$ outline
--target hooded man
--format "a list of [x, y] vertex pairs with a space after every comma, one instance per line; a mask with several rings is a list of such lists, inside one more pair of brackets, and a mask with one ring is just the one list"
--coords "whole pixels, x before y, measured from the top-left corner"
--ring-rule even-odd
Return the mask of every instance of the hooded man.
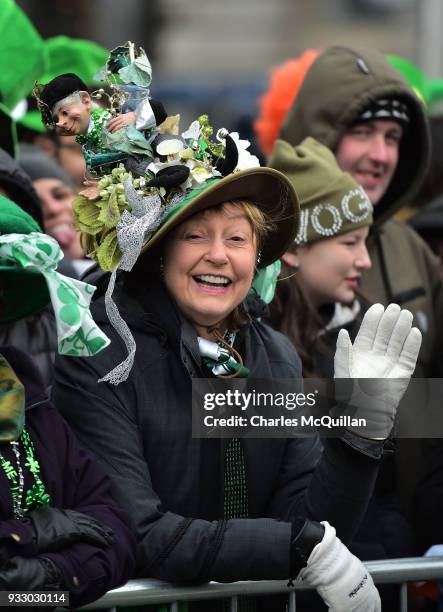
[[[311, 66], [295, 99], [286, 116], [279, 137], [296, 147], [306, 136], [314, 137], [333, 151], [342, 170], [347, 171], [365, 190], [374, 207], [374, 222], [366, 245], [373, 265], [363, 274], [361, 289], [370, 301], [386, 304], [393, 302], [413, 312], [415, 325], [421, 330], [423, 338], [414, 377], [441, 377], [443, 370], [441, 345], [443, 316], [443, 295], [438, 260], [418, 234], [409, 226], [394, 219], [395, 212], [411, 200], [423, 181], [428, 167], [431, 149], [429, 127], [424, 106], [398, 71], [391, 66], [379, 51], [341, 46], [331, 46], [321, 53]], [[422, 440], [397, 440], [395, 459], [396, 465], [396, 488], [406, 512], [411, 510], [411, 499], [422, 470]], [[283, 172], [287, 171], [276, 158], [271, 158], [269, 165]]]
[[[313, 136], [333, 151], [342, 170], [348, 171], [365, 190], [374, 207], [374, 224], [367, 244], [373, 267], [363, 275], [361, 288], [370, 301], [386, 303], [394, 302], [414, 313], [414, 324], [422, 331], [423, 341], [415, 373], [417, 377], [442, 376], [443, 364], [438, 356], [443, 318], [442, 291], [438, 263], [428, 247], [414, 230], [392, 217], [403, 204], [410, 202], [425, 176], [430, 156], [430, 142], [429, 129], [424, 106], [397, 70], [392, 67], [380, 52], [334, 45], [321, 53], [309, 70], [295, 100], [286, 117], [279, 137], [296, 147], [306, 136]], [[269, 165], [285, 172], [271, 157]]]

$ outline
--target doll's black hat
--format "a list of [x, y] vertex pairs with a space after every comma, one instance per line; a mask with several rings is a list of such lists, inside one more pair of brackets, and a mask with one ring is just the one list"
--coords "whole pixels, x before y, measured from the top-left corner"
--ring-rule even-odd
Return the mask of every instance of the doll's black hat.
[[88, 87], [86, 85], [78, 76], [73, 73], [66, 73], [56, 77], [46, 84], [40, 95], [41, 101], [51, 110], [56, 103], [71, 94], [77, 91], [88, 91]]

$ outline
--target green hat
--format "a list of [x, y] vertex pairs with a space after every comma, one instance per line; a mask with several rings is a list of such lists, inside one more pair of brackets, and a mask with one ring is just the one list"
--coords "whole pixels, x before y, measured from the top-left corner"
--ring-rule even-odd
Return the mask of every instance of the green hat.
[[[243, 199], [254, 202], [270, 220], [274, 222], [274, 229], [268, 236], [261, 250], [260, 267], [264, 267], [279, 259], [293, 241], [297, 229], [299, 210], [297, 199], [294, 191], [284, 175], [276, 170], [265, 167], [247, 169], [233, 173], [221, 179], [213, 181], [199, 189], [192, 190], [184, 200], [167, 215], [158, 229], [142, 249], [142, 254], [155, 246], [173, 229], [186, 219], [195, 214], [224, 202], [235, 199]], [[286, 197], [281, 197], [286, 190]]]
[[0, 72], [0, 94], [3, 102], [11, 111], [29, 92], [30, 84], [42, 74], [45, 69], [45, 60], [43, 40], [25, 14], [16, 4], [14, 0], [0, 0], [0, 30], [1, 34], [0, 49], [2, 60], [2, 68]]
[[400, 72], [418, 97], [422, 100], [428, 109], [431, 110], [433, 105], [443, 98], [443, 79], [431, 78], [427, 75], [416, 65], [410, 61], [402, 57], [395, 55], [387, 55], [386, 58], [390, 64]]
[[280, 258], [293, 241], [298, 229], [299, 211], [297, 196], [291, 183], [283, 174], [274, 169], [259, 167], [258, 159], [247, 151], [250, 142], [240, 139], [237, 133], [230, 134], [224, 129], [218, 130], [215, 135], [206, 115], [202, 115], [180, 134], [157, 135], [152, 142], [154, 158], [147, 168], [145, 176], [136, 178], [121, 166], [101, 178], [97, 186], [86, 190], [73, 200], [74, 223], [82, 233], [86, 252], [97, 260], [102, 269], [112, 272], [104, 300], [111, 323], [127, 346], [129, 356], [99, 380], [118, 384], [127, 378], [132, 367], [135, 353], [135, 341], [112, 298], [117, 271], [131, 271], [141, 254], [151, 250], [174, 228], [192, 215], [231, 200], [247, 200], [256, 204], [273, 226], [261, 247], [260, 267], [263, 268]]
[[283, 173], [291, 182], [297, 192], [301, 209], [299, 230], [294, 242], [301, 245], [343, 234], [372, 224], [372, 204], [363, 189], [351, 176], [340, 169], [332, 152], [310, 136], [299, 145], [293, 148], [287, 141], [277, 140], [269, 165]]
[[[96, 198], [90, 199], [84, 195], [77, 196], [73, 201], [74, 223], [83, 234], [85, 250], [106, 271], [113, 271], [118, 267], [128, 271], [135, 262], [133, 254], [129, 255], [130, 247], [136, 243], [140, 246], [136, 258], [158, 244], [171, 230], [187, 218], [201, 211], [233, 199], [244, 199], [254, 202], [272, 222], [273, 227], [261, 248], [261, 267], [265, 267], [281, 257], [292, 242], [297, 231], [299, 218], [299, 206], [296, 193], [289, 180], [275, 169], [258, 166], [258, 160], [246, 152], [248, 141], [235, 140], [225, 132], [227, 146], [211, 139], [212, 132], [205, 115], [192, 123], [190, 128], [182, 134], [182, 138], [174, 137], [170, 142], [178, 145], [179, 153], [176, 160], [169, 165], [160, 160], [158, 154], [147, 168], [156, 174], [153, 180], [133, 177], [121, 166], [99, 180]], [[230, 153], [235, 160], [225, 177], [218, 171], [213, 159], [223, 162], [224, 155], [228, 160]], [[128, 246], [128, 255], [122, 254], [123, 246]], [[171, 182], [176, 174], [178, 182], [171, 187]], [[246, 159], [245, 168], [240, 164]], [[128, 268], [128, 259], [133, 263]], [[139, 239], [133, 240], [136, 233]]]
[[[0, 261], [0, 323], [5, 323], [23, 318], [42, 309], [49, 301], [50, 297], [44, 277], [38, 272], [13, 265], [11, 262]], [[25, 211], [6, 197], [0, 195], [0, 235], [16, 233], [21, 234], [28, 234], [42, 231], [37, 222]]]

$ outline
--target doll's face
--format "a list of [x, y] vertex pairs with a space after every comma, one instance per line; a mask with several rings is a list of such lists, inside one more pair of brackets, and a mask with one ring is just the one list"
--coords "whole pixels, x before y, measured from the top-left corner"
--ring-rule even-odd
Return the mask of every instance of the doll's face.
[[57, 135], [65, 136], [75, 136], [86, 133], [89, 124], [91, 111], [91, 100], [88, 92], [79, 92], [79, 101], [59, 105], [53, 113], [53, 118], [55, 122]]

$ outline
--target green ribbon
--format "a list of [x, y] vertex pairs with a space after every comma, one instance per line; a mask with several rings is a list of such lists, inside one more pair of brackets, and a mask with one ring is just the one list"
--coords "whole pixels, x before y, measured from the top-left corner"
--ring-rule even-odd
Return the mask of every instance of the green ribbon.
[[72, 356], [88, 356], [96, 354], [111, 342], [95, 323], [89, 310], [91, 299], [96, 287], [78, 280], [66, 277], [56, 271], [57, 264], [63, 256], [57, 241], [48, 235], [33, 232], [29, 234], [14, 234], [0, 235], [0, 263], [13, 266], [36, 270], [42, 274], [46, 281], [51, 301], [55, 313], [59, 353]]
[[249, 370], [246, 366], [242, 366], [231, 354], [227, 348], [221, 346], [217, 343], [200, 337], [198, 337], [198, 341], [199, 351], [202, 358], [202, 363], [216, 376], [221, 376], [232, 375], [238, 373], [238, 378], [247, 378], [249, 374]]
[[263, 301], [268, 304], [271, 302], [274, 296], [276, 288], [276, 284], [281, 270], [281, 261], [277, 260], [271, 264], [259, 270], [254, 277], [252, 285], [252, 290], [256, 292]]

